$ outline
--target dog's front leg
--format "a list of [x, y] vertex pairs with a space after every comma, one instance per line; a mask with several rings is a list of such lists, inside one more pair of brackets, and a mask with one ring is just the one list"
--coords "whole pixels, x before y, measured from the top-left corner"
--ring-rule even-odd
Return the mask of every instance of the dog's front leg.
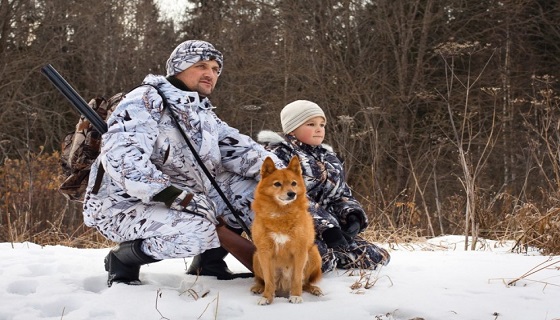
[[303, 277], [304, 269], [306, 262], [308, 258], [308, 252], [301, 252], [293, 255], [293, 262], [294, 260], [293, 267], [294, 267], [293, 272], [291, 276], [291, 287], [289, 299], [289, 303], [303, 303], [302, 295], [303, 281], [302, 282]]
[[259, 255], [259, 251], [256, 251], [253, 257], [253, 267], [255, 279], [255, 284], [251, 287], [251, 291], [255, 294], [262, 294], [264, 290], [264, 280], [262, 274], [263, 274], [262, 269], [260, 262]]
[[268, 252], [263, 252], [260, 256], [260, 261], [263, 279], [264, 279], [264, 290], [262, 298], [258, 302], [259, 305], [267, 305], [272, 303], [276, 289], [275, 273], [274, 264], [270, 262], [273, 260], [272, 253], [267, 251]]

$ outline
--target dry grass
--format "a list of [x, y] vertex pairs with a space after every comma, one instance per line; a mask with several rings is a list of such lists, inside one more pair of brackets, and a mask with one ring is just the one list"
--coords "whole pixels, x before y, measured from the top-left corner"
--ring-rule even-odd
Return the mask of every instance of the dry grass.
[[105, 248], [114, 246], [114, 243], [108, 240], [94, 229], [83, 226], [77, 230], [70, 234], [61, 231], [55, 228], [44, 230], [32, 236], [32, 242], [43, 245], [61, 245], [70, 247], [85, 248]]
[[[80, 204], [69, 202], [56, 191], [61, 181], [57, 153], [49, 154], [32, 154], [27, 161], [8, 160], [0, 168], [0, 242], [20, 242], [29, 241], [42, 245], [62, 245], [74, 247], [91, 248], [111, 247], [113, 243], [105, 239], [94, 229], [84, 226]], [[543, 254], [549, 255], [560, 254], [560, 199], [559, 195], [553, 194], [540, 198], [549, 199], [540, 204], [530, 203], [520, 204], [515, 198], [504, 193], [498, 197], [481, 194], [477, 200], [482, 206], [477, 214], [478, 232], [480, 237], [492, 240], [516, 240], [517, 244], [514, 250], [521, 252], [526, 251], [528, 247], [538, 248]], [[370, 225], [361, 236], [371, 242], [399, 245], [415, 242], [422, 242], [430, 236], [428, 221], [413, 202], [392, 202], [384, 208], [368, 199], [361, 199], [369, 212]], [[442, 220], [447, 234], [462, 234], [465, 217], [461, 210], [465, 200], [459, 196], [445, 200], [440, 211], [446, 214]], [[20, 168], [31, 168], [25, 171]]]
[[[491, 237], [484, 237], [493, 240], [516, 240], [517, 243], [513, 250], [517, 252], [526, 252], [528, 247], [538, 248], [542, 254], [549, 255], [560, 254], [560, 209], [554, 208], [543, 214], [535, 212], [528, 212], [512, 215], [495, 227]], [[105, 248], [114, 245], [98, 233], [95, 229], [86, 227], [81, 223], [71, 229], [67, 226], [45, 222], [40, 229], [38, 225], [26, 231], [20, 220], [14, 220], [10, 229], [20, 230], [16, 236], [9, 236], [5, 224], [0, 227], [1, 242], [18, 242], [29, 241], [42, 245], [61, 245], [84, 248]], [[393, 229], [378, 225], [371, 225], [360, 235], [366, 240], [377, 243], [387, 243], [393, 246], [405, 245], [409, 243], [422, 243], [428, 238], [420, 228], [405, 228]]]
[[[556, 255], [560, 254], [560, 207], [552, 207], [545, 212], [540, 212], [536, 206], [527, 205], [517, 207], [514, 213], [510, 214], [504, 214], [502, 220], [494, 217], [486, 217], [485, 221], [484, 229], [479, 230], [480, 236], [486, 239], [500, 241], [515, 240], [516, 244], [511, 250], [515, 252], [527, 252], [529, 247], [536, 248], [544, 255]], [[387, 243], [393, 246], [403, 245], [409, 243], [423, 243], [428, 237], [426, 229], [421, 228], [422, 224], [406, 227], [394, 228], [379, 224], [371, 224], [361, 235], [365, 240], [378, 243]], [[494, 213], [488, 212], [489, 216]]]
[[[485, 232], [485, 238], [493, 240], [516, 240], [517, 243], [513, 250], [517, 252], [526, 252], [528, 247], [538, 248], [544, 255], [551, 255], [560, 254], [560, 208], [552, 208], [544, 213], [528, 210], [520, 210], [516, 214], [510, 215], [496, 225], [487, 227], [492, 232]], [[72, 225], [64, 225], [62, 217], [55, 216], [46, 221], [36, 222], [29, 227], [24, 226], [22, 219], [12, 219], [9, 229], [4, 223], [0, 228], [0, 242], [18, 242], [29, 241], [42, 245], [61, 245], [84, 248], [103, 248], [115, 245], [98, 233], [95, 229], [87, 227], [80, 221]], [[408, 243], [423, 243], [428, 237], [423, 229], [417, 226], [409, 227], [401, 227], [397, 229], [379, 224], [371, 225], [360, 235], [366, 240], [377, 243], [387, 243], [393, 246], [404, 245]], [[54, 224], [49, 220], [60, 221]]]
[[560, 208], [552, 208], [543, 213], [536, 211], [524, 208], [516, 215], [511, 217], [511, 223], [516, 231], [514, 237], [512, 234], [511, 239], [516, 239], [517, 242], [513, 250], [526, 251], [528, 247], [534, 247], [539, 248], [544, 255], [555, 255], [560, 254]]

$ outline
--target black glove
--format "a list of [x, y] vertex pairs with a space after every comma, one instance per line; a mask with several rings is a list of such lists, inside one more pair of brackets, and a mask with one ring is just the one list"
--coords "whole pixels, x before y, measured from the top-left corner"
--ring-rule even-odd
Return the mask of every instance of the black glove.
[[347, 224], [346, 225], [342, 227], [342, 230], [347, 241], [348, 240], [349, 241], [355, 238], [359, 232], [361, 228], [361, 222], [356, 214], [349, 214], [346, 219], [347, 220]]
[[337, 227], [333, 227], [335, 228], [330, 228], [324, 231], [322, 235], [323, 239], [329, 248], [333, 248], [337, 249], [347, 247], [348, 243], [341, 229]]

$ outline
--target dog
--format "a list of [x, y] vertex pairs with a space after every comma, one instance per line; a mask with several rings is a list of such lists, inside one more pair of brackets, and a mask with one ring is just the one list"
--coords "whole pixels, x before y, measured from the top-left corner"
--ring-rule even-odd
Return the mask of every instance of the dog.
[[258, 305], [267, 305], [273, 302], [275, 296], [287, 296], [290, 303], [303, 303], [302, 290], [317, 296], [323, 295], [321, 289], [314, 284], [322, 278], [321, 263], [321, 257], [317, 247], [314, 242], [315, 234], [313, 221], [308, 209], [309, 205], [306, 195], [306, 190], [298, 157], [293, 157], [286, 169], [277, 169], [272, 159], [267, 156], [261, 168], [261, 179], [255, 190], [254, 200], [251, 206], [255, 216], [252, 226], [252, 236], [256, 251], [253, 257], [253, 266], [255, 278], [255, 283], [251, 288], [251, 292], [262, 295]]

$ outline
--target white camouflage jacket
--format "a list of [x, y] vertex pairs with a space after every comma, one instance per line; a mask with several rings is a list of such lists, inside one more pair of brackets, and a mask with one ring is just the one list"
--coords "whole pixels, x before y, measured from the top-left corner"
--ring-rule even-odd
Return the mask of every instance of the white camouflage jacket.
[[[209, 195], [211, 183], [199, 166], [169, 114], [171, 110], [179, 120], [182, 128], [191, 141], [206, 166], [213, 176], [228, 171], [250, 179], [258, 179], [261, 164], [266, 156], [272, 156], [276, 163], [281, 163], [275, 156], [249, 137], [240, 133], [219, 119], [213, 111], [213, 107], [208, 99], [199, 97], [198, 92], [184, 91], [175, 87], [162, 76], [148, 75], [142, 83], [158, 86], [167, 99], [170, 110], [163, 110], [162, 98], [152, 86], [141, 86], [128, 93], [108, 119], [108, 132], [103, 135], [100, 155], [92, 167], [87, 191], [84, 203], [84, 223], [89, 226], [97, 225], [96, 221], [105, 219], [127, 210], [139, 202], [149, 203], [155, 195], [171, 185], [188, 192]], [[100, 164], [102, 164], [105, 172], [101, 186], [97, 194], [91, 193]]]

